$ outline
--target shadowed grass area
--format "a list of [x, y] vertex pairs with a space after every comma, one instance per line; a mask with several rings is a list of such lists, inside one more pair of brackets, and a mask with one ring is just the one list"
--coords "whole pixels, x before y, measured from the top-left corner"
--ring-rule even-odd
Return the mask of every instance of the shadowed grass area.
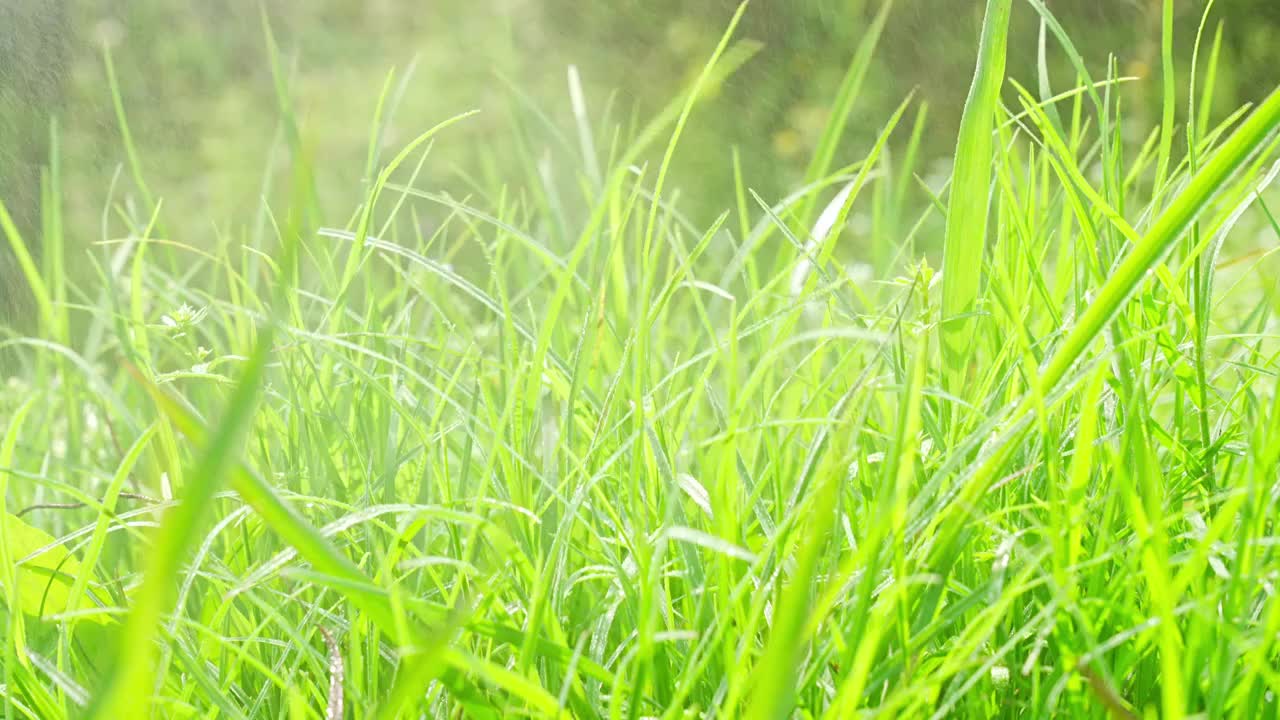
[[[1280, 602], [1277, 598], [1276, 473], [1280, 466], [1275, 286], [1268, 269], [1280, 229], [1272, 212], [1280, 94], [1228, 116], [1194, 95], [1185, 117], [1174, 97], [1157, 129], [1133, 136], [1116, 89], [1130, 80], [1111, 67], [1097, 79], [1043, 3], [995, 0], [949, 189], [915, 183], [912, 153], [887, 152], [898, 135], [912, 148], [926, 130], [926, 109], [908, 96], [871, 143], [843, 147], [878, 28], [854, 55], [810, 176], [793, 194], [765, 198], [738, 172], [732, 207], [707, 225], [690, 218], [671, 170], [695, 108], [758, 48], [735, 35], [742, 10], [685, 91], [649, 123], [622, 131], [569, 74], [572, 124], [522, 127], [529, 176], [505, 182], [492, 173], [462, 176], [470, 193], [432, 168], [437, 149], [475, 118], [446, 109], [385, 160], [379, 150], [398, 76], [382, 87], [359, 202], [345, 209], [321, 204], [305, 121], [293, 106], [287, 71], [272, 66], [280, 122], [273, 156], [289, 158], [287, 197], [206, 248], [183, 238], [189, 218], [165, 210], [164, 187], [149, 185], [139, 165], [88, 253], [66, 248], [55, 152], [45, 205], [45, 253], [30, 260], [23, 232], [0, 213], [6, 243], [22, 262], [40, 332], [4, 341], [18, 373], [0, 390], [0, 578], [6, 654], [0, 696], [8, 717], [1266, 717], [1275, 713]], [[1077, 68], [1076, 83], [1060, 87], [1047, 70], [1035, 91], [1007, 82], [1000, 61], [1005, 13], [1038, 13], [1040, 48]], [[877, 266], [897, 274], [870, 279], [838, 246], [855, 208], [876, 222]], [[917, 234], [946, 226], [942, 276], [921, 256]], [[1216, 56], [1164, 93], [1205, 90]], [[61, 268], [88, 264], [95, 280], [68, 282]]]

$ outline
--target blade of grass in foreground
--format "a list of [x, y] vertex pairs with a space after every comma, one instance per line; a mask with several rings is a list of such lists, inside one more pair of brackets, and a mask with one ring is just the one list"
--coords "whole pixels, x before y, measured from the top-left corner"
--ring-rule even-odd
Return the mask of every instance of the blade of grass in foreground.
[[944, 361], [944, 383], [947, 390], [954, 393], [962, 387], [962, 376], [970, 358], [972, 317], [980, 291], [983, 250], [988, 222], [989, 188], [992, 176], [993, 132], [1000, 91], [1004, 81], [1007, 38], [1012, 0], [988, 0], [975, 74], [962, 117], [957, 144], [944, 241], [942, 308], [942, 346]]
[[[1039, 380], [1041, 395], [1047, 395], [1053, 391], [1090, 344], [1120, 310], [1145, 276], [1168, 252], [1181, 235], [1238, 170], [1263, 146], [1280, 125], [1280, 88], [1277, 88], [1241, 125], [1191, 179], [1187, 186], [1155, 221], [1134, 248], [1115, 269], [1043, 368]], [[959, 504], [964, 506], [983, 491], [983, 481], [970, 484]], [[994, 453], [978, 472], [978, 477], [987, 477], [997, 466], [1002, 453]], [[1032, 412], [1035, 403], [1028, 397], [1009, 421], [1014, 422]]]
[[[1010, 427], [1030, 416], [1037, 408], [1036, 397], [1046, 397], [1054, 391], [1087, 348], [1117, 314], [1148, 272], [1163, 258], [1199, 214], [1232, 177], [1268, 140], [1280, 125], [1280, 89], [1276, 89], [1240, 126], [1192, 178], [1115, 270], [1045, 365], [1039, 378], [1040, 392], [1030, 394], [1007, 420]], [[957, 555], [957, 542], [962, 538], [968, 517], [967, 510], [986, 492], [1010, 455], [1011, 447], [1004, 446], [991, 453], [973, 473], [958, 497], [930, 523], [938, 531], [926, 533], [936, 538], [931, 556], [934, 570], [945, 577]]]
[[839, 473], [834, 471], [840, 454], [832, 453], [823, 484], [815, 492], [811, 519], [806, 527], [797, 532], [794, 573], [789, 577], [770, 625], [768, 639], [761, 658], [751, 672], [757, 679], [745, 717], [755, 720], [767, 720], [790, 717], [795, 705], [797, 677], [801, 670], [803, 650], [808, 640], [804, 635], [812, 599], [812, 586], [819, 568], [819, 558], [833, 529], [838, 501]]
[[223, 419], [182, 489], [182, 502], [163, 520], [150, 555], [150, 563], [141, 588], [134, 598], [122, 639], [122, 645], [102, 691], [95, 698], [85, 716], [92, 719], [148, 718], [154, 682], [155, 641], [163, 614], [173, 600], [175, 582], [185, 556], [196, 540], [204, 518], [213, 507], [213, 497], [236, 465], [239, 445], [250, 427], [271, 345], [270, 331], [262, 333], [257, 347], [245, 366], [241, 379], [230, 400]]
[[[322, 533], [302, 517], [291, 504], [260, 477], [240, 463], [231, 471], [230, 486], [254, 511], [266, 526], [272, 530], [318, 573], [339, 581], [330, 584], [355, 607], [367, 615], [378, 628], [401, 645], [415, 647], [412, 671], [421, 675], [424, 668], [433, 666], [435, 656], [441, 658], [448, 669], [470, 673], [480, 660], [459, 649], [453, 649], [424, 633], [417, 617], [396, 610], [396, 599], [371, 580], [349, 559], [332, 546]], [[163, 413], [183, 435], [199, 445], [209, 433], [193, 413], [150, 382], [139, 378]], [[482, 636], [514, 645], [523, 644], [524, 633], [483, 622], [467, 623], [467, 629]], [[531, 707], [547, 706], [545, 691], [541, 693], [531, 690], [528, 683], [497, 685], [515, 696], [533, 697]], [[555, 658], [555, 647], [538, 640], [538, 655]], [[609, 677], [607, 672], [590, 662], [588, 669], [598, 677]], [[507, 675], [485, 675], [491, 681], [506, 680]], [[413, 603], [398, 599], [408, 607]]]
[[1045, 367], [1040, 380], [1041, 387], [1046, 393], [1056, 386], [1090, 343], [1120, 309], [1148, 271], [1157, 264], [1210, 201], [1230, 180], [1232, 175], [1261, 147], [1280, 125], [1280, 89], [1276, 89], [1249, 117], [1192, 178], [1188, 185], [1159, 217], [1137, 245], [1115, 270]]

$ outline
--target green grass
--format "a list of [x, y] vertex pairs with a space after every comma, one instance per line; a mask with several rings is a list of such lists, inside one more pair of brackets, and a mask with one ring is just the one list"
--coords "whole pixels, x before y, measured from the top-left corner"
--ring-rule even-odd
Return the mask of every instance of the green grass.
[[[706, 227], [686, 216], [670, 167], [710, 91], [755, 51], [731, 26], [695, 81], [649, 124], [624, 132], [594, 107], [571, 72], [572, 126], [513, 127], [530, 145], [529, 176], [492, 181], [464, 173], [469, 196], [446, 195], [431, 151], [471, 119], [447, 111], [388, 161], [377, 150], [398, 80], [381, 81], [364, 185], [349, 209], [320, 204], [305, 122], [293, 113], [287, 77], [277, 63], [278, 148], [293, 170], [286, 204], [254, 209], [241, 232], [224, 232], [215, 247], [191, 246], [146, 171], [114, 92], [130, 172], [87, 252], [63, 234], [59, 155], [47, 174], [42, 263], [3, 211], [0, 226], [32, 287], [40, 332], [3, 341], [17, 368], [0, 395], [0, 572], [6, 637], [0, 702], [7, 718], [330, 718], [341, 700], [348, 717], [1235, 717], [1277, 717], [1280, 647], [1275, 481], [1280, 465], [1280, 403], [1272, 253], [1280, 234], [1268, 192], [1280, 153], [1280, 95], [1230, 115], [1209, 107], [1217, 52], [1183, 84], [1164, 77], [1161, 127], [1135, 136], [1125, 126], [1118, 89], [1114, 67], [1097, 80], [1040, 0], [1012, 7], [1042, 14], [1041, 54], [1059, 53], [1078, 69], [1072, 84], [1042, 73], [1035, 93], [1003, 79], [1004, 1], [994, 0], [957, 151], [955, 182], [943, 194], [909, 183], [926, 112], [909, 98], [865, 146], [838, 146], [882, 22], [857, 51], [806, 185], [781, 201], [756, 194], [731, 147], [723, 155], [739, 180], [728, 211]], [[876, 218], [877, 257], [900, 274], [867, 281], [838, 241], [855, 208]], [[942, 277], [916, 248], [938, 213], [947, 215]], [[1192, 87], [1191, 129], [1179, 129], [1178, 88]], [[1165, 55], [1186, 44], [1166, 23]]]

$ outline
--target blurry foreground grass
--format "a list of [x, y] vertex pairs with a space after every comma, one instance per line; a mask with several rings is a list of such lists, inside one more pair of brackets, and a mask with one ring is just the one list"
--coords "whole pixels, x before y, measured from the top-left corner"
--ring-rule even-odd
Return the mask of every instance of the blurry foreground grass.
[[[909, 97], [847, 167], [834, 159], [875, 41], [856, 54], [801, 186], [785, 198], [763, 198], [740, 176], [735, 205], [708, 226], [689, 219], [668, 173], [694, 102], [747, 56], [731, 30], [684, 97], [634, 132], [575, 99], [570, 127], [548, 126], [556, 162], [576, 169], [517, 191], [474, 175], [466, 195], [444, 192], [429, 174], [434, 152], [473, 117], [448, 118], [384, 157], [377, 138], [394, 109], [393, 79], [371, 126], [364, 201], [341, 224], [323, 225], [313, 167], [283, 67], [274, 66], [281, 131], [269, 154], [289, 158], [288, 203], [260, 209], [211, 248], [183, 242], [183, 224], [139, 171], [88, 254], [67, 250], [58, 164], [48, 176], [43, 258], [27, 263], [41, 333], [7, 340], [22, 365], [0, 396], [7, 422], [0, 438], [0, 581], [4, 589], [3, 703], [8, 717], [334, 717], [339, 700], [357, 717], [849, 717], [859, 710], [884, 716], [1275, 717], [1280, 633], [1275, 495], [1280, 446], [1273, 283], [1258, 271], [1280, 232], [1263, 193], [1276, 174], [1280, 95], [1225, 117], [1200, 103], [1179, 128], [1172, 93], [1160, 126], [1140, 145], [1122, 141], [1115, 74], [1017, 91], [1000, 103], [1005, 42], [1010, 0], [989, 0], [982, 56], [957, 145], [957, 185], [916, 212], [913, 153], [885, 154], [891, 135], [913, 146], [925, 128]], [[854, 207], [868, 214], [875, 246], [898, 276], [874, 281], [834, 248]], [[939, 276], [916, 250], [920, 228], [945, 227], [947, 276]], [[1045, 51], [1079, 59], [1050, 21]], [[67, 282], [69, 264], [90, 263], [96, 281]], [[0, 213], [7, 240], [22, 257], [23, 241]], [[1212, 59], [1189, 86], [1211, 86]]]

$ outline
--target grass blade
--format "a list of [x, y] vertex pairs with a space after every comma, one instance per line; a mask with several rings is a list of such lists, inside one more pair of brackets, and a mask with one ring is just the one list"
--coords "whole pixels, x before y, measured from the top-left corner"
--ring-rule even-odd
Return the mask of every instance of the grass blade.
[[148, 716], [154, 682], [155, 642], [159, 634], [161, 618], [173, 600], [177, 577], [183, 560], [196, 539], [205, 517], [212, 509], [212, 499], [236, 465], [240, 444], [251, 427], [271, 343], [271, 332], [264, 332], [254, 353], [246, 364], [239, 383], [229, 402], [217, 431], [212, 435], [182, 490], [183, 497], [177, 508], [167, 514], [155, 539], [143, 585], [134, 598], [124, 632], [122, 645], [105, 684], [85, 715], [92, 720]]
[[1057, 385], [1091, 342], [1117, 313], [1145, 276], [1168, 252], [1184, 232], [1232, 177], [1267, 141], [1280, 125], [1280, 89], [1276, 89], [1243, 123], [1191, 179], [1186, 188], [1178, 194], [1138, 243], [1114, 270], [1042, 371], [1040, 383], [1046, 393]]
[[1001, 88], [1005, 79], [1005, 59], [1012, 0], [988, 0], [975, 73], [961, 121], [955, 156], [944, 243], [942, 306], [942, 342], [945, 387], [952, 392], [960, 391], [973, 349], [972, 314], [976, 311], [982, 280], [982, 269], [988, 221], [989, 193], [992, 178], [993, 136]]

